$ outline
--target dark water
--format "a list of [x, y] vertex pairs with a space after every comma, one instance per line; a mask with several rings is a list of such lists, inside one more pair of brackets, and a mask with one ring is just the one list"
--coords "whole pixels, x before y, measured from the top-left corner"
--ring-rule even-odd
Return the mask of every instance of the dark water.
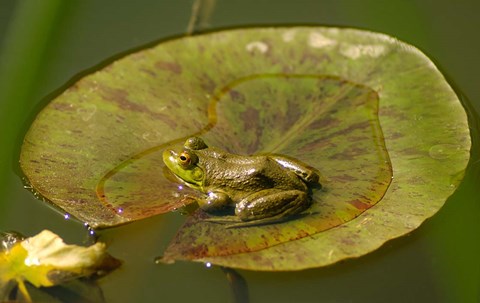
[[[82, 224], [70, 221], [35, 199], [30, 192], [24, 189], [15, 163], [23, 132], [32, 116], [44, 104], [43, 97], [61, 87], [71, 77], [117, 54], [161, 38], [184, 33], [190, 17], [191, 1], [100, 1], [65, 1], [56, 17], [46, 17], [48, 24], [40, 20], [42, 14], [49, 14], [49, 7], [57, 1], [44, 0], [40, 10], [25, 2], [4, 1], [0, 7], [0, 100], [1, 149], [0, 230], [15, 230], [31, 236], [43, 229], [54, 230], [70, 243], [85, 243], [89, 236]], [[298, 272], [272, 273], [240, 271], [249, 285], [251, 302], [475, 302], [480, 300], [480, 238], [479, 167], [478, 156], [474, 156], [465, 180], [439, 213], [408, 236], [391, 241], [378, 250], [366, 256], [324, 268]], [[480, 42], [476, 37], [480, 22], [475, 13], [480, 11], [480, 2], [471, 0], [453, 4], [448, 1], [409, 2], [400, 0], [386, 2], [380, 1], [225, 1], [218, 1], [210, 23], [214, 28], [223, 26], [282, 23], [313, 23], [364, 28], [389, 34], [419, 47], [433, 59], [471, 101], [472, 111], [480, 109], [480, 92], [478, 88]], [[216, 267], [208, 268], [203, 264], [182, 262], [171, 265], [154, 265], [153, 260], [163, 251], [183, 220], [180, 214], [172, 213], [102, 232], [100, 237], [108, 243], [110, 253], [126, 262], [120, 269], [100, 281], [107, 302], [132, 302], [177, 301], [224, 302], [232, 301], [230, 288], [222, 270]], [[48, 35], [37, 35], [44, 25]], [[478, 127], [472, 123], [473, 133], [478, 135]]]

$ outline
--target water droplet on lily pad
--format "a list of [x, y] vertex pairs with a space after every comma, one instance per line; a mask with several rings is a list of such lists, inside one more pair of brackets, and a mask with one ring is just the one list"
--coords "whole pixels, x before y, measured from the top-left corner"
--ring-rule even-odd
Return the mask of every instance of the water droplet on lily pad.
[[207, 214], [199, 210], [190, 215], [162, 257], [162, 261], [188, 260], [234, 267], [262, 270], [290, 270], [321, 266], [364, 254], [378, 247], [388, 240], [408, 233], [437, 211], [456, 188], [451, 186], [453, 176], [462, 176], [469, 158], [470, 138], [465, 111], [454, 92], [431, 61], [415, 48], [385, 35], [359, 30], [322, 27], [271, 27], [227, 30], [169, 40], [118, 60], [107, 67], [81, 79], [58, 96], [39, 113], [26, 136], [21, 155], [21, 166], [33, 189], [65, 211], [95, 228], [114, 226], [181, 208], [191, 203], [196, 192], [182, 187], [166, 174], [161, 155], [164, 149], [182, 145], [187, 137], [200, 134], [208, 144], [239, 154], [276, 153], [299, 159], [321, 171], [323, 188], [313, 191], [314, 204], [304, 216], [283, 223], [227, 230], [222, 225], [204, 221]]

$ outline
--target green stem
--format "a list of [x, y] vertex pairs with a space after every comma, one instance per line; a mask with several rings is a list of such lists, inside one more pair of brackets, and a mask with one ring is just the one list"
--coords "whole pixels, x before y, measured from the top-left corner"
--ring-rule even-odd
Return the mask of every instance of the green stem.
[[240, 273], [231, 268], [225, 267], [220, 267], [226, 276], [228, 282], [232, 291], [233, 297], [233, 302], [238, 303], [246, 303], [250, 302], [249, 295], [248, 286], [247, 282]]
[[192, 11], [190, 19], [187, 28], [187, 35], [191, 35], [197, 32], [205, 29], [210, 26], [210, 22], [215, 6], [216, 0], [194, 0], [192, 7]]
[[28, 302], [32, 302], [32, 299], [29, 293], [23, 280], [19, 280], [18, 283], [18, 288], [23, 297], [24, 301]]

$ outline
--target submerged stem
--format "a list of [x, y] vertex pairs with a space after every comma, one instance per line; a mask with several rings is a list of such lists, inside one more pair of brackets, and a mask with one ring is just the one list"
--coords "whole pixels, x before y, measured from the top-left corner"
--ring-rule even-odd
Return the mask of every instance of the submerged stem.
[[249, 298], [248, 285], [245, 279], [238, 272], [231, 268], [225, 267], [220, 267], [225, 274], [228, 282], [232, 291], [233, 297], [233, 302], [238, 303], [247, 303], [250, 301]]
[[209, 27], [210, 25], [210, 20], [214, 10], [216, 0], [194, 0], [192, 7], [192, 13], [186, 31], [187, 35], [191, 35], [196, 32], [200, 31]]
[[28, 291], [24, 282], [25, 281], [19, 280], [18, 283], [18, 288], [24, 298], [26, 302], [32, 302], [31, 296], [30, 295]]

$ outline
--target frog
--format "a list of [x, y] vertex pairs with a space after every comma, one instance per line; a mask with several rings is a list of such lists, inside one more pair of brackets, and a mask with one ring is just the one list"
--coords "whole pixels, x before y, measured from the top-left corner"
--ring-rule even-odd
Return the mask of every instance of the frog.
[[[168, 169], [181, 183], [200, 192], [202, 196], [194, 198], [201, 209], [212, 215], [207, 221], [218, 223], [225, 223], [227, 228], [242, 227], [267, 224], [284, 221], [307, 210], [312, 204], [311, 189], [315, 187], [321, 187], [319, 180], [320, 174], [318, 170], [298, 160], [287, 156], [275, 154], [241, 155], [231, 153], [216, 147], [209, 147], [201, 137], [191, 137], [186, 140], [182, 149], [178, 151], [167, 149], [163, 151], [163, 161]], [[220, 216], [214, 214], [225, 214], [230, 209], [233, 214]]]

